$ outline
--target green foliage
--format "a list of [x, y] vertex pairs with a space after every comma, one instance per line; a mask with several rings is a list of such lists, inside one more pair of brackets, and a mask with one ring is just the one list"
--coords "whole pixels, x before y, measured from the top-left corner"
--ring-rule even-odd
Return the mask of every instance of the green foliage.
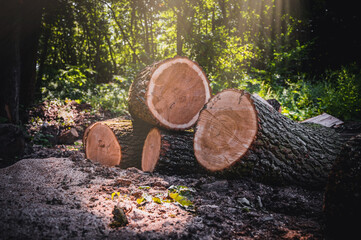
[[42, 89], [42, 93], [45, 100], [60, 99], [77, 99], [81, 100], [86, 99], [88, 95], [91, 95], [90, 90], [95, 86], [93, 81], [95, 72], [94, 71], [83, 66], [71, 66], [67, 65], [65, 69], [60, 69], [56, 71], [53, 75], [47, 75], [44, 80], [44, 85]]
[[313, 79], [307, 79], [305, 75], [296, 82], [286, 81], [283, 85], [269, 84], [260, 80], [252, 80], [259, 87], [256, 92], [266, 99], [275, 98], [282, 104], [282, 113], [292, 119], [299, 121], [321, 114], [325, 112], [343, 120], [361, 119], [361, 75], [359, 71], [350, 65], [349, 67], [343, 67], [339, 70], [328, 71], [321, 77], [326, 80], [317, 82]]
[[320, 110], [326, 112], [330, 113], [341, 118], [345, 120], [356, 119], [361, 119], [361, 72], [356, 73], [351, 71], [349, 66], [349, 68], [342, 67], [339, 71], [329, 71], [326, 76], [327, 81], [324, 85], [324, 93], [320, 99]]
[[298, 11], [288, 11], [292, 9], [301, 9], [299, 1], [289, 1], [287, 8], [275, 0], [229, 0], [225, 1], [207, 0], [192, 1], [190, 0], [120, 1], [105, 0], [99, 1], [79, 0], [59, 1], [52, 11], [47, 11], [44, 15], [40, 40], [38, 66], [38, 74], [41, 81], [43, 99], [68, 99], [90, 103], [93, 107], [111, 111], [116, 114], [126, 114], [128, 89], [137, 72], [146, 65], [155, 61], [175, 56], [177, 54], [184, 55], [196, 61], [202, 66], [211, 82], [211, 86], [214, 94], [226, 88], [245, 89], [266, 98], [276, 98], [282, 103], [283, 114], [295, 120], [302, 120], [324, 112], [346, 119], [360, 118], [360, 73], [349, 67], [327, 72], [321, 77], [310, 76], [305, 67], [310, 59], [310, 51], [315, 48], [314, 43], [306, 34], [310, 21]]
[[128, 103], [128, 88], [124, 88], [121, 80], [115, 82], [100, 84], [95, 87], [92, 92], [91, 96], [89, 96], [88, 102], [97, 109], [101, 107], [105, 110], [110, 111], [115, 114], [123, 114], [127, 113]]
[[284, 87], [275, 88], [274, 97], [281, 103], [282, 109], [282, 114], [294, 120], [299, 121], [312, 117], [319, 114], [318, 107], [318, 103], [319, 95], [322, 91], [322, 86], [315, 86], [308, 82], [301, 80], [295, 83], [285, 83], [288, 84]]
[[54, 136], [52, 135], [40, 132], [37, 132], [33, 137], [32, 135], [31, 140], [34, 144], [39, 145], [46, 147], [51, 147], [52, 145], [49, 140], [49, 138], [53, 138]]
[[130, 85], [130, 81], [120, 76], [114, 76], [114, 80], [108, 83], [96, 84], [93, 82], [97, 74], [95, 71], [84, 67], [68, 66], [64, 69], [60, 69], [46, 76], [42, 90], [43, 100], [52, 100], [57, 99], [66, 101], [73, 100], [77, 101], [79, 103], [89, 103], [96, 109], [102, 108], [102, 109], [107, 110], [115, 114], [125, 114], [127, 110], [127, 101], [128, 89]]
[[193, 198], [192, 195], [195, 191], [193, 188], [191, 188], [184, 186], [175, 186], [173, 185], [168, 188], [168, 197], [172, 199], [176, 204], [181, 206], [187, 210], [194, 210], [194, 205], [192, 201]]
[[[194, 205], [192, 201], [193, 197], [192, 194], [196, 191], [192, 188], [189, 188], [185, 186], [175, 186], [173, 185], [168, 188], [168, 191], [166, 195], [162, 194], [158, 194], [155, 196], [151, 195], [147, 193], [143, 193], [141, 197], [136, 200], [137, 204], [141, 206], [147, 203], [152, 202], [159, 204], [166, 203], [173, 203], [189, 211], [193, 211], [194, 209]], [[139, 189], [149, 190], [149, 186], [144, 186], [146, 187], [142, 187]]]

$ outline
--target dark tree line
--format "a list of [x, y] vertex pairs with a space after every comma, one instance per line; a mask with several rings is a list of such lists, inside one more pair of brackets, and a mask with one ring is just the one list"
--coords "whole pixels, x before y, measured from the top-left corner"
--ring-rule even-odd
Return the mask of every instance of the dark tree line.
[[0, 102], [0, 116], [6, 118], [9, 122], [18, 123], [20, 118], [20, 106], [24, 107], [28, 106], [34, 99], [36, 76], [36, 64], [39, 39], [41, 32], [41, 23], [43, 10], [46, 1], [41, 0], [27, 1], [20, 0], [8, 1], [2, 0], [0, 4], [1, 28], [0, 59], [0, 75], [2, 86], [0, 91], [1, 95]]
[[344, 3], [334, 0], [326, 0], [322, 1], [308, 1], [309, 8], [310, 30], [310, 38], [315, 40], [315, 45], [312, 54], [313, 60], [317, 65], [319, 69], [313, 69], [319, 72], [327, 68], [336, 68], [341, 65], [345, 65], [356, 62], [356, 63], [360, 63], [361, 59], [361, 40], [358, 32], [361, 27], [361, 13], [358, 8], [358, 4], [355, 1]]

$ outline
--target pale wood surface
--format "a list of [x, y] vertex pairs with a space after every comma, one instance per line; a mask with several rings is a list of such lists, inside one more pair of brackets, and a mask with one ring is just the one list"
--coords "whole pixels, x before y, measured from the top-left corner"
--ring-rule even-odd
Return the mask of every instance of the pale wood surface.
[[153, 128], [148, 134], [143, 146], [142, 163], [142, 170], [148, 172], [153, 172], [159, 158], [161, 146], [161, 137], [160, 132], [157, 128]]
[[337, 118], [333, 116], [326, 113], [323, 113], [323, 114], [307, 119], [301, 122], [304, 123], [314, 123], [322, 125], [328, 127], [332, 127], [340, 125], [342, 125], [344, 122]]
[[195, 155], [200, 164], [209, 170], [214, 171], [222, 170], [229, 167], [239, 160], [248, 150], [252, 143], [258, 131], [258, 124], [256, 112], [249, 94], [241, 91], [233, 90], [225, 90], [221, 95], [217, 95], [213, 98], [209, 102], [201, 113], [197, 124], [194, 142]]
[[131, 86], [129, 93], [129, 111], [134, 119], [139, 119], [164, 129], [173, 130], [182, 130], [191, 128], [196, 123], [200, 111], [211, 96], [211, 92], [208, 79], [200, 66], [196, 63], [187, 58], [177, 56], [177, 57], [158, 62], [144, 68], [136, 77]]
[[121, 160], [121, 148], [115, 135], [110, 127], [103, 123], [99, 122], [92, 125], [87, 129], [84, 135], [83, 141], [85, 150], [86, 157], [94, 162], [98, 162], [103, 165], [112, 166], [119, 165]]

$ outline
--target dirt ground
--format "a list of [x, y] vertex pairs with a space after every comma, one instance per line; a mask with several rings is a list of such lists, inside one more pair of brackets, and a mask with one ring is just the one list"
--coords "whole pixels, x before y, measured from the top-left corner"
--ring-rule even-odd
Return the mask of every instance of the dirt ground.
[[[183, 176], [170, 176], [146, 173], [134, 168], [126, 169], [103, 167], [84, 158], [83, 150], [79, 140], [77, 145], [56, 145], [46, 148], [35, 144], [27, 150], [23, 160], [4, 163], [0, 169], [0, 239], [151, 239], [333, 239], [325, 236], [322, 208], [323, 200], [323, 190], [309, 190], [294, 186], [270, 186], [247, 179], [227, 180], [199, 174]], [[48, 126], [58, 115], [48, 109], [33, 114], [41, 117], [41, 124], [29, 124], [29, 134], [40, 131], [47, 133], [53, 128], [59, 133], [63, 127], [54, 122]], [[185, 186], [192, 190], [190, 198], [193, 208], [189, 209], [174, 201], [165, 201], [172, 186]], [[90, 113], [76, 107], [66, 113], [80, 115], [71, 127], [77, 127], [80, 137], [85, 125], [98, 119], [88, 119]], [[361, 131], [361, 123], [350, 123], [337, 130], [346, 139]], [[127, 226], [115, 227], [113, 210], [115, 206], [123, 210], [128, 221]], [[139, 202], [143, 197], [148, 200]]]
[[[134, 168], [125, 170], [100, 166], [85, 159], [82, 153], [75, 151], [67, 158], [24, 159], [9, 167], [0, 169], [0, 239], [62, 239], [95, 239], [106, 238], [139, 239], [323, 239], [322, 224], [322, 192], [305, 190], [295, 187], [272, 187], [245, 179], [233, 180], [216, 179], [205, 175], [183, 176], [167, 176], [155, 174], [148, 174]], [[151, 201], [139, 206], [136, 200], [143, 195], [159, 196], [167, 194], [168, 188], [172, 185], [181, 185], [196, 189], [193, 195], [194, 210], [188, 211], [174, 203], [158, 203]], [[117, 204], [124, 209], [129, 223], [124, 227], [110, 228], [113, 218], [112, 210]], [[112, 192], [120, 192], [120, 197], [111, 198]]]

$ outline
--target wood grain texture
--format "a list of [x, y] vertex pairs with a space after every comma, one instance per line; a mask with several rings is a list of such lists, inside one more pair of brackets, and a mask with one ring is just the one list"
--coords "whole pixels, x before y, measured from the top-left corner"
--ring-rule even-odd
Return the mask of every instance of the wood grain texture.
[[196, 123], [200, 111], [211, 96], [211, 91], [209, 86], [209, 82], [204, 72], [198, 64], [184, 57], [177, 57], [154, 63], [141, 71], [132, 83], [129, 93], [129, 111], [134, 119], [139, 119], [162, 128], [170, 130], [181, 130], [188, 129]]
[[[311, 124], [303, 124], [292, 121], [267, 105], [243, 91], [233, 90], [225, 90], [212, 98], [202, 111], [196, 127], [194, 142], [195, 155], [200, 164], [219, 175], [230, 177], [250, 176], [263, 182], [282, 185], [295, 184], [310, 188], [321, 188], [325, 186], [330, 169], [342, 146], [339, 135], [333, 130], [319, 125]], [[247, 110], [242, 116], [234, 104], [239, 101]], [[217, 120], [210, 117], [209, 111], [214, 110], [214, 106], [221, 106], [225, 109], [219, 109], [220, 113], [211, 113]], [[232, 100], [225, 96], [232, 96]], [[223, 143], [221, 137], [225, 138]]]
[[132, 122], [133, 121], [117, 118], [95, 123], [87, 128], [84, 134], [83, 141], [84, 148], [87, 158], [93, 161], [109, 166], [120, 165], [121, 168], [135, 167], [140, 168], [141, 160], [141, 154], [144, 141], [151, 126]]

